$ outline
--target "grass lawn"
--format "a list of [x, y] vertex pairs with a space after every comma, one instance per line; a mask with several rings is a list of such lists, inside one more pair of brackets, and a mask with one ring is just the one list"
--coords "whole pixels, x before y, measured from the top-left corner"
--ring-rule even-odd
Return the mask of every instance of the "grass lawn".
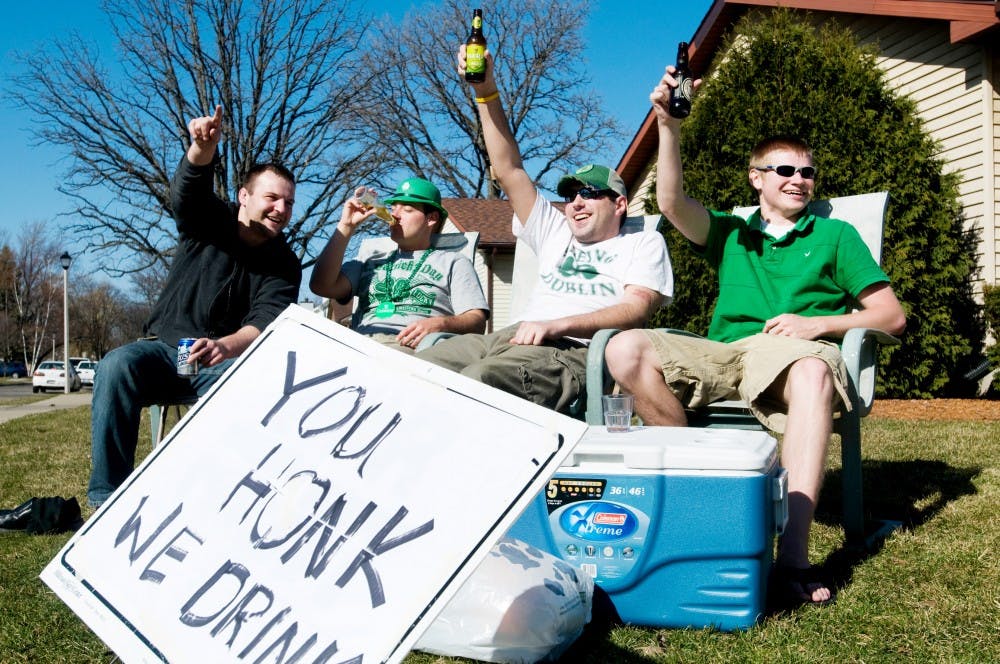
[[[584, 664], [686, 662], [996, 662], [1000, 660], [1000, 422], [915, 422], [869, 417], [864, 424], [864, 476], [868, 514], [904, 523], [874, 551], [845, 550], [839, 520], [839, 448], [836, 437], [830, 451], [831, 463], [814, 530], [811, 559], [824, 564], [838, 582], [839, 596], [835, 605], [766, 616], [754, 629], [733, 634], [706, 630], [665, 630], [611, 625], [597, 618], [561, 661]], [[115, 657], [36, 577], [70, 536], [31, 536], [13, 533], [0, 535], [0, 662], [113, 662]], [[0, 508], [10, 508], [33, 496], [76, 496], [83, 506], [89, 467], [89, 407], [23, 418], [0, 425]], [[405, 664], [426, 664], [463, 661], [412, 652]], [[144, 422], [139, 441], [149, 444], [148, 422]]]

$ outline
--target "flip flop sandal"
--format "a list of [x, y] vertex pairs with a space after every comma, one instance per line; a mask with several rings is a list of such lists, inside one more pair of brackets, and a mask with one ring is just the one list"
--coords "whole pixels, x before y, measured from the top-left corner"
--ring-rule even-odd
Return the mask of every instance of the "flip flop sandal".
[[[775, 566], [772, 571], [771, 584], [773, 595], [783, 608], [796, 608], [803, 605], [822, 606], [833, 604], [837, 596], [832, 584], [825, 579], [818, 569], [814, 567], [802, 568], [795, 568], [783, 566]], [[813, 601], [811, 597], [812, 593], [821, 587], [829, 588], [831, 595], [829, 599], [820, 601]]]

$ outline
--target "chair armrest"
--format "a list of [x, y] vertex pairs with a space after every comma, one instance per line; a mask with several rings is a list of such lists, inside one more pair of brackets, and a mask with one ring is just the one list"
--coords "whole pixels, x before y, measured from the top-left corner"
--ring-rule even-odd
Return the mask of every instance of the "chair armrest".
[[671, 328], [657, 328], [658, 331], [670, 334], [675, 334], [679, 335], [699, 338], [703, 338], [702, 335], [692, 332], [686, 330]]
[[437, 343], [453, 336], [455, 336], [455, 333], [447, 332], [434, 332], [426, 335], [418, 344], [415, 349], [415, 353], [429, 348]]
[[588, 348], [586, 374], [586, 406], [585, 421], [591, 425], [603, 425], [603, 407], [601, 398], [605, 391], [605, 387], [609, 384], [611, 379], [606, 367], [604, 356], [606, 347], [609, 340], [621, 330], [618, 329], [601, 329], [594, 334]]
[[845, 334], [841, 346], [841, 351], [854, 392], [850, 395], [859, 417], [865, 417], [870, 411], [873, 403], [877, 370], [877, 344], [897, 345], [901, 342], [895, 337], [880, 330], [869, 328], [852, 328]]

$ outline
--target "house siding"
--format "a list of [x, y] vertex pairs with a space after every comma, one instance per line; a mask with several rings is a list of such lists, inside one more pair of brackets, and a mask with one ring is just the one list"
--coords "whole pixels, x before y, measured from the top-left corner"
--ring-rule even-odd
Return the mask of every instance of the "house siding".
[[655, 171], [654, 167], [656, 159], [655, 155], [652, 161], [644, 168], [639, 186], [633, 191], [629, 192], [628, 216], [642, 216], [646, 214], [645, 207], [646, 198], [655, 198], [655, 195], [651, 193], [654, 185]]
[[979, 278], [986, 283], [996, 283], [1000, 256], [998, 241], [998, 201], [997, 162], [1000, 158], [998, 132], [1000, 125], [1000, 102], [997, 98], [996, 55], [992, 49], [978, 44], [950, 44], [948, 24], [940, 21], [907, 20], [879, 17], [854, 17], [853, 21], [841, 17], [842, 22], [853, 30], [861, 42], [877, 44], [879, 54], [877, 62], [891, 88], [897, 93], [912, 100], [925, 129], [939, 146], [938, 157], [944, 162], [946, 172], [956, 173], [959, 178], [959, 194], [967, 228], [980, 230], [977, 258], [980, 266]]
[[[498, 254], [495, 257], [493, 281], [493, 308], [491, 314], [491, 329], [495, 331], [507, 326], [510, 321], [511, 289], [513, 270], [513, 253]], [[485, 285], [485, 259], [484, 262], [483, 282]]]
[[988, 80], [992, 82], [988, 90], [984, 92], [985, 103], [990, 110], [991, 120], [984, 128], [984, 132], [988, 135], [984, 142], [992, 147], [992, 156], [984, 160], [988, 165], [988, 181], [992, 189], [992, 196], [985, 197], [988, 204], [987, 219], [984, 220], [984, 245], [992, 248], [992, 260], [986, 263], [992, 267], [984, 271], [984, 280], [995, 285], [1000, 279], [1000, 52], [995, 46], [990, 48], [985, 57], [988, 71]]

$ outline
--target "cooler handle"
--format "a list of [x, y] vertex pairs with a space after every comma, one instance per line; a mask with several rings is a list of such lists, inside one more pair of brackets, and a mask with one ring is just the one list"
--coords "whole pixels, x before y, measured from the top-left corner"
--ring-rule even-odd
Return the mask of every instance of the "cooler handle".
[[789, 518], [788, 497], [788, 474], [787, 470], [783, 468], [779, 468], [776, 476], [772, 478], [772, 495], [774, 515], [774, 521], [775, 533], [779, 536], [783, 534]]
[[623, 445], [619, 444], [589, 444], [584, 447], [579, 446], [563, 461], [562, 466], [578, 466], [586, 464], [603, 464], [620, 465], [627, 468], [646, 469], [659, 469], [664, 468], [663, 451], [659, 446], [632, 443]]

